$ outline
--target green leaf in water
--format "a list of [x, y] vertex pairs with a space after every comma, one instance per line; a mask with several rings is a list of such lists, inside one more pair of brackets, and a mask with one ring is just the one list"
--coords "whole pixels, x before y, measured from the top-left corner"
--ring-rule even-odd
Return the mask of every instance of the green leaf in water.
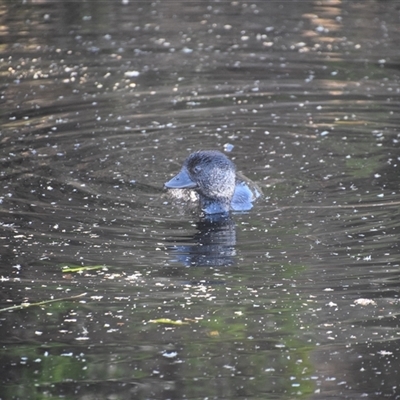
[[149, 320], [149, 323], [165, 324], [174, 325], [187, 325], [190, 323], [179, 320], [173, 320], [166, 318], [161, 318], [159, 319], [153, 320]]
[[107, 269], [107, 267], [103, 265], [98, 265], [96, 266], [78, 266], [70, 267], [66, 266], [62, 267], [62, 272], [65, 273], [81, 273], [86, 271], [102, 269]]

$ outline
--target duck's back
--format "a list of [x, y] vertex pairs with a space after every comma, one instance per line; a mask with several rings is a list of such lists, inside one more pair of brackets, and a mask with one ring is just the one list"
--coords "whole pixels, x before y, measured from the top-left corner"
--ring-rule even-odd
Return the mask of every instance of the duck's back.
[[237, 173], [237, 177], [235, 189], [233, 197], [231, 201], [231, 206], [232, 210], [237, 211], [245, 211], [250, 210], [253, 206], [254, 201], [261, 196], [261, 191], [255, 183], [251, 181], [243, 175], [241, 173]]

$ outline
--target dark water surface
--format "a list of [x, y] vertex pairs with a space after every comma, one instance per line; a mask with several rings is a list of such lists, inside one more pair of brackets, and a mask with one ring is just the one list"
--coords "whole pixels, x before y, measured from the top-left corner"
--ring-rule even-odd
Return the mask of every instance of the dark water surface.
[[[1, 126], [0, 253], [0, 399], [400, 399], [399, 321], [400, 221], [400, 6], [398, 1], [189, 1], [0, 1]], [[191, 151], [202, 149], [230, 150], [228, 155], [243, 173], [261, 186], [265, 195], [249, 213], [232, 215], [229, 220], [210, 222], [168, 200], [162, 188]]]

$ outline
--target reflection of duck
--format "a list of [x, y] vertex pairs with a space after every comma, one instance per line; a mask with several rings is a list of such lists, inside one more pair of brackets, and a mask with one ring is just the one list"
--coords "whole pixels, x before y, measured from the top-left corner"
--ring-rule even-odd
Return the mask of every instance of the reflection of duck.
[[207, 214], [226, 213], [230, 210], [239, 211], [245, 211], [252, 208], [252, 203], [260, 194], [259, 190], [244, 177], [236, 173], [235, 165], [222, 153], [218, 151], [208, 150], [193, 152], [185, 160], [179, 173], [169, 181], [165, 183], [165, 187], [172, 190], [170, 191], [173, 196], [179, 199], [187, 201], [194, 200], [199, 200], [201, 209]]
[[170, 250], [174, 260], [179, 262], [187, 266], [203, 266], [214, 267], [231, 266], [235, 263], [236, 249], [236, 229], [234, 221], [227, 215], [223, 215], [219, 214], [219, 218], [215, 215], [211, 218], [208, 216], [199, 221], [196, 225], [197, 231], [194, 236], [188, 238], [174, 239], [174, 246], [170, 246]]

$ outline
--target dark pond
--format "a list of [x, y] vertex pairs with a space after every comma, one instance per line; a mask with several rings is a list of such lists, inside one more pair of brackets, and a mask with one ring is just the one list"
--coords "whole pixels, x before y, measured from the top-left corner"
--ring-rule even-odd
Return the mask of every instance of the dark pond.
[[[154, 1], [0, 1], [1, 128], [0, 257], [0, 399], [391, 399], [400, 398], [399, 374], [400, 206], [400, 7], [398, 1]], [[250, 212], [234, 214], [227, 220], [213, 223], [167, 198], [162, 185], [176, 173], [187, 154], [198, 149], [224, 150], [243, 173], [262, 188], [264, 195]]]

